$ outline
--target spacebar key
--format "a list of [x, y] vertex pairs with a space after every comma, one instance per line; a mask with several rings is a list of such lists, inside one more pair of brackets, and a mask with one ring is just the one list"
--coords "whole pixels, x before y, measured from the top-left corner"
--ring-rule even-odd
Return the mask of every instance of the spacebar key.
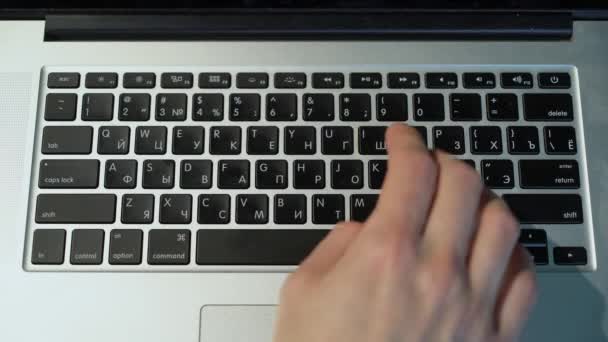
[[41, 194], [37, 196], [36, 213], [35, 219], [37, 223], [113, 223], [115, 220], [116, 200], [116, 196], [112, 194]]
[[255, 229], [245, 229], [241, 230], [233, 229], [200, 229], [197, 234], [196, 259], [198, 265], [280, 265], [284, 266], [300, 264], [327, 234], [329, 230], [305, 229], [298, 230], [286, 229], [265, 230]]
[[581, 197], [576, 194], [506, 194], [502, 197], [522, 224], [578, 224], [583, 223], [583, 214]]

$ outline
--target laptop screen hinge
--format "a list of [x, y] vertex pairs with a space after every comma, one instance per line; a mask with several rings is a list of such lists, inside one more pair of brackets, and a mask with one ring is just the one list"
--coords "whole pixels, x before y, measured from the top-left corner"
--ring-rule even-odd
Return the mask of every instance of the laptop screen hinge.
[[572, 17], [569, 13], [467, 12], [413, 12], [407, 11], [385, 12], [355, 12], [333, 11], [298, 12], [254, 11], [250, 12], [231, 12], [188, 15], [120, 15], [50, 15], [46, 16], [45, 41], [92, 41], [227, 40], [367, 40], [463, 40], [559, 40], [570, 39], [572, 35]]

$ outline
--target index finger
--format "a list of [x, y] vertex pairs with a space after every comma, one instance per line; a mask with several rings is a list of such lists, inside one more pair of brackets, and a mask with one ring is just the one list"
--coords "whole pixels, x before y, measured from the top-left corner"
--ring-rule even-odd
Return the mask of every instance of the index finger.
[[376, 207], [367, 222], [366, 226], [361, 233], [361, 238], [371, 235], [375, 238], [385, 239], [392, 239], [400, 235], [414, 236], [418, 235], [426, 219], [436, 187], [437, 169], [434, 159], [421, 139], [419, 134], [414, 128], [401, 124], [395, 124], [388, 128], [385, 138], [388, 152], [387, 172]]

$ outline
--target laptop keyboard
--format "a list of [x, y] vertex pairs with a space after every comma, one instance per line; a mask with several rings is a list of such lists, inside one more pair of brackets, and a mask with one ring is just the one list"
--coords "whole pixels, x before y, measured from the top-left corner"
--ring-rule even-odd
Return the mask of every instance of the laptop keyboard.
[[575, 271], [596, 269], [582, 126], [575, 68], [563, 66], [402, 66], [358, 72], [362, 67], [281, 70], [174, 68], [151, 68], [142, 72], [125, 68], [85, 68], [51, 67], [43, 69], [32, 175], [25, 268], [34, 271], [156, 271], [286, 270], [300, 263], [336, 222], [344, 220], [364, 221], [375, 206], [386, 169], [385, 130], [393, 122], [404, 122], [415, 127], [430, 148], [443, 149], [477, 169], [484, 183], [504, 198], [522, 224], [521, 242], [530, 250], [540, 271]]

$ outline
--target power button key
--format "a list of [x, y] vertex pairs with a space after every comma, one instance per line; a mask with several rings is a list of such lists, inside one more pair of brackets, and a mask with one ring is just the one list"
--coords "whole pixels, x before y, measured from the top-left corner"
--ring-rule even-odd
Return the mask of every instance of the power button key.
[[569, 73], [539, 73], [539, 84], [540, 88], [555, 89], [567, 89], [571, 87], [571, 81]]

